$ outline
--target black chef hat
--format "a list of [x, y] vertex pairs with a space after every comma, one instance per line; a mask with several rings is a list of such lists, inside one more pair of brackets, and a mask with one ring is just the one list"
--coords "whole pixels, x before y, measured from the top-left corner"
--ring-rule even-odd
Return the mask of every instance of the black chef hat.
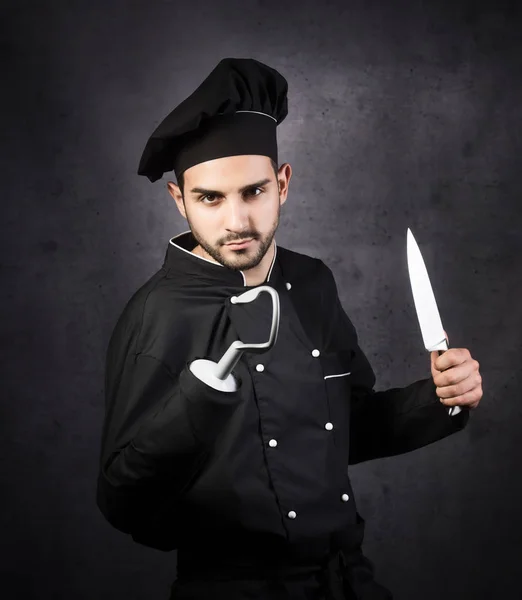
[[152, 183], [161, 178], [166, 171], [174, 170], [177, 178], [187, 169], [196, 164], [221, 157], [248, 154], [257, 154], [269, 156], [277, 163], [276, 127], [288, 115], [287, 96], [288, 85], [286, 79], [274, 69], [253, 59], [224, 58], [193, 93], [180, 104], [160, 123], [147, 142], [140, 161], [138, 174], [147, 176]]

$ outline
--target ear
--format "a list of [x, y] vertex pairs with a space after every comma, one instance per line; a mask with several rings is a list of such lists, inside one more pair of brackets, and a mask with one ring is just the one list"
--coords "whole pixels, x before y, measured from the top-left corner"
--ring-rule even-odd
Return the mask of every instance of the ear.
[[289, 163], [285, 163], [279, 167], [278, 172], [278, 181], [280, 200], [281, 205], [285, 203], [287, 198], [288, 192], [289, 183], [292, 175], [292, 168]]
[[186, 220], [185, 204], [184, 206], [183, 197], [181, 191], [178, 185], [171, 181], [167, 182], [167, 186], [169, 193], [175, 201], [179, 211]]

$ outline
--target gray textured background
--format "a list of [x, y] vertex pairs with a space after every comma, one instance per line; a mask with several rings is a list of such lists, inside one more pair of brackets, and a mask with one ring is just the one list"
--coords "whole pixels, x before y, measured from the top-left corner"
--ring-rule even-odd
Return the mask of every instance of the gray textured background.
[[162, 118], [197, 86], [223, 56], [253, 57], [279, 69], [289, 82], [289, 116], [279, 128], [280, 162], [291, 162], [294, 172], [277, 237], [280, 245], [321, 258], [334, 270], [345, 308], [358, 329], [361, 343], [377, 374], [377, 389], [404, 385], [431, 375], [414, 312], [406, 265], [406, 227], [411, 227], [423, 251], [451, 346], [467, 347], [481, 364], [485, 397], [463, 432], [408, 455], [359, 465], [351, 471], [359, 507], [367, 523], [365, 551], [375, 564], [377, 579], [394, 590], [397, 600], [521, 599], [522, 539], [521, 427], [522, 239], [521, 179], [522, 51], [520, 3], [432, 2], [313, 1], [139, 2], [4, 1], [1, 21], [2, 95], [1, 357], [2, 413], [0, 418], [2, 597], [12, 599], [166, 599], [175, 574], [175, 555], [141, 547], [106, 523], [94, 502], [103, 407], [103, 373], [106, 345], [115, 322], [130, 295], [161, 265], [169, 237], [187, 229], [166, 189], [166, 178], [154, 184], [135, 174], [145, 140]]

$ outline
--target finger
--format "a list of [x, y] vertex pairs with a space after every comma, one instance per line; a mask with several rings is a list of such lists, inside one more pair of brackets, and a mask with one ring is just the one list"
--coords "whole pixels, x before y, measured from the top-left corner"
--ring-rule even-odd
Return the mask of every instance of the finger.
[[455, 385], [437, 386], [436, 391], [437, 395], [441, 398], [447, 399], [461, 396], [480, 388], [482, 384], [482, 380], [479, 374], [475, 376], [471, 376]]
[[464, 394], [455, 397], [449, 398], [440, 398], [440, 402], [446, 406], [466, 406], [475, 407], [482, 396], [483, 392], [481, 387], [469, 391]]
[[465, 348], [451, 348], [440, 355], [436, 358], [435, 363], [435, 368], [440, 371], [444, 371], [449, 368], [463, 363], [470, 359], [471, 357], [469, 350]]
[[479, 373], [478, 361], [471, 360], [450, 367], [442, 371], [437, 370], [433, 378], [437, 386], [441, 387], [458, 384], [470, 377], [472, 377]]

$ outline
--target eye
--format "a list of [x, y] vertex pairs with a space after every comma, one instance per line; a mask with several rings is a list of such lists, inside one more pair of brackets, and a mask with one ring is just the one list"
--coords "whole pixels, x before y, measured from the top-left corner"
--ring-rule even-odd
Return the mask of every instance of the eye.
[[[199, 197], [198, 201], [204, 204], [208, 205], [212, 205], [216, 203], [215, 200], [220, 197], [215, 194], [209, 194]], [[259, 187], [254, 187], [245, 191], [244, 194], [247, 197], [258, 197], [265, 190]], [[260, 193], [256, 193], [258, 190]]]
[[257, 189], [261, 194], [264, 190], [263, 189], [258, 187], [253, 187], [255, 188], [251, 188], [244, 193], [248, 196], [256, 196], [261, 195], [255, 193]]
[[[209, 204], [206, 202], [204, 202], [207, 199], [216, 199], [217, 197], [216, 195], [212, 194], [207, 194], [209, 195], [201, 196], [199, 199], [199, 201], [203, 202], [205, 204]], [[212, 205], [212, 202], [211, 203]]]

